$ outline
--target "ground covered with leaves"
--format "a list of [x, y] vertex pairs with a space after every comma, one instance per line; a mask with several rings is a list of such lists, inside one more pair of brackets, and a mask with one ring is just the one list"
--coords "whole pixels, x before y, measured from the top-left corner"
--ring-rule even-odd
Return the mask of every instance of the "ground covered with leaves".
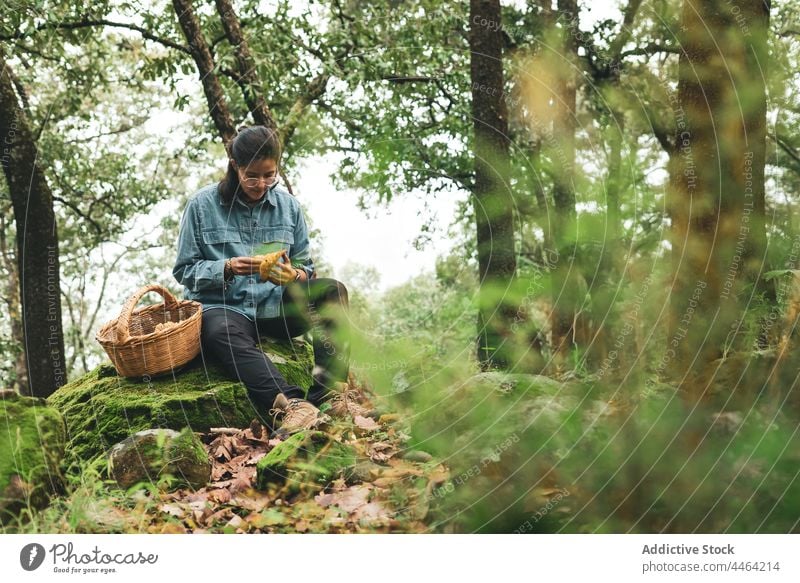
[[68, 533], [408, 533], [439, 532], [534, 533], [687, 532], [776, 533], [797, 532], [800, 521], [800, 424], [777, 403], [767, 398], [748, 408], [687, 404], [677, 387], [654, 383], [649, 392], [622, 399], [618, 388], [589, 380], [558, 381], [544, 376], [482, 373], [465, 382], [445, 382], [391, 395], [376, 396], [368, 386], [350, 380], [363, 414], [334, 415], [327, 425], [282, 439], [271, 439], [269, 429], [256, 419], [247, 428], [219, 427], [198, 435], [211, 463], [210, 480], [200, 489], [188, 487], [175, 476], [164, 475], [122, 490], [99, 462], [68, 472], [68, 494], [54, 498], [43, 511], [24, 513], [17, 524], [5, 526], [5, 532]]
[[[432, 493], [448, 479], [448, 469], [426, 452], [408, 448], [408, 428], [396, 413], [371, 416], [351, 415], [333, 419], [320, 430], [290, 437], [299, 445], [280, 467], [259, 471], [259, 463], [272, 452], [287, 445], [279, 439], [270, 439], [270, 429], [255, 419], [247, 428], [216, 428], [200, 435], [212, 463], [211, 481], [201, 489], [177, 487], [173, 477], [165, 476], [158, 482], [141, 482], [123, 492], [112, 480], [104, 479], [104, 467], [86, 467], [77, 476], [69, 495], [54, 499], [46, 510], [30, 515], [20, 531], [55, 532], [241, 533], [265, 533], [424, 532]], [[353, 384], [350, 388], [364, 407], [372, 407], [372, 400], [367, 388]], [[332, 448], [348, 452], [344, 458], [332, 458]]]

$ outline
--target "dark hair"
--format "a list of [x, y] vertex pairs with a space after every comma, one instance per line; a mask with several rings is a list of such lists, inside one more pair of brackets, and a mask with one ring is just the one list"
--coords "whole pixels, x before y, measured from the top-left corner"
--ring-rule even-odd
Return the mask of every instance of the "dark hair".
[[230, 204], [240, 186], [237, 172], [230, 160], [233, 160], [239, 168], [246, 166], [255, 160], [266, 159], [272, 159], [279, 163], [281, 155], [281, 148], [280, 139], [276, 130], [263, 126], [241, 127], [236, 135], [226, 147], [229, 159], [226, 175], [219, 184], [219, 192], [224, 204]]

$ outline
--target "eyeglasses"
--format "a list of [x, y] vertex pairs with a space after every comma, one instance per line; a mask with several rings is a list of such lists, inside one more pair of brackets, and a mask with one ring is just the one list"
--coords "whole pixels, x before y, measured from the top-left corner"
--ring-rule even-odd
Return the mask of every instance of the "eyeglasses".
[[265, 177], [260, 177], [256, 178], [252, 177], [240, 178], [240, 182], [244, 185], [249, 187], [253, 187], [257, 186], [262, 183], [266, 186], [270, 187], [277, 183], [279, 178], [276, 174], [275, 176]]
[[237, 168], [236, 170], [239, 175], [239, 182], [245, 186], [253, 187], [257, 186], [263, 182], [267, 188], [276, 184], [280, 178], [277, 169], [272, 176], [262, 176], [257, 178], [248, 176], [244, 176], [244, 168]]

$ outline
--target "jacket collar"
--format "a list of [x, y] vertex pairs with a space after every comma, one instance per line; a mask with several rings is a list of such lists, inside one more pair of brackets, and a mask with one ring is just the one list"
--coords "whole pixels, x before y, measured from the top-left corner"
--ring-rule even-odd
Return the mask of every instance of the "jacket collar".
[[[276, 198], [274, 192], [278, 185], [277, 183], [269, 188], [267, 192], [256, 204], [251, 207], [241, 199], [238, 192], [237, 193], [234, 198], [234, 202], [237, 202], [249, 208], [255, 208], [259, 207], [263, 205], [265, 201], [268, 201], [273, 207], [277, 207]], [[220, 205], [223, 206], [227, 206], [221, 197], [219, 197]]]

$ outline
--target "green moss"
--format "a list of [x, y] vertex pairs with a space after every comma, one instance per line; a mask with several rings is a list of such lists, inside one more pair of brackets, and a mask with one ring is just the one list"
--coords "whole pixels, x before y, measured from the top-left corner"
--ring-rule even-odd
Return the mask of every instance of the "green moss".
[[208, 462], [208, 455], [202, 443], [196, 434], [186, 427], [176, 438], [172, 440], [167, 453], [169, 463], [178, 465], [183, 463], [196, 464], [203, 464]]
[[313, 368], [314, 360], [313, 349], [310, 343], [296, 339], [291, 342], [281, 342], [269, 340], [261, 343], [262, 350], [267, 354], [289, 384], [298, 386], [306, 390], [311, 386], [312, 382], [311, 372]]
[[[254, 417], [266, 418], [267, 412], [255, 409], [243, 384], [227, 377], [219, 364], [209, 363], [205, 365], [199, 357], [178, 372], [154, 378], [130, 379], [117, 376], [111, 364], [101, 365], [86, 375], [65, 385], [48, 398], [48, 402], [65, 416], [69, 438], [67, 452], [70, 461], [94, 459], [116, 443], [141, 430], [152, 428], [166, 428], [178, 430], [188, 427], [195, 431], [203, 432], [214, 426], [246, 427]], [[310, 385], [314, 351], [306, 341], [295, 340], [283, 342], [270, 341], [262, 343], [261, 348], [270, 354], [278, 369], [288, 382], [307, 389]]]
[[139, 482], [163, 483], [172, 486], [181, 486], [186, 485], [196, 488], [204, 486], [210, 478], [211, 464], [201, 441], [188, 427], [179, 433], [169, 429], [146, 430], [138, 433], [117, 444], [112, 450], [109, 463], [110, 473], [122, 488], [128, 488]]
[[24, 397], [4, 392], [4, 397], [0, 402], [0, 521], [5, 510], [10, 509], [20, 502], [11, 481], [17, 476], [33, 487], [27, 502], [34, 506], [40, 506], [45, 502], [49, 494], [60, 491], [63, 483], [60, 466], [64, 453], [66, 438], [64, 419], [55, 409], [45, 406], [44, 400]]
[[313, 432], [300, 432], [293, 435], [275, 447], [257, 463], [257, 480], [259, 487], [265, 486], [267, 482], [274, 481], [281, 481], [285, 476], [285, 471], [291, 459], [301, 454], [303, 449], [308, 446], [313, 438]]
[[324, 484], [352, 470], [356, 463], [356, 454], [353, 447], [333, 440], [327, 434], [317, 431], [302, 431], [291, 436], [274, 448], [257, 463], [256, 488], [265, 489], [271, 484], [287, 482], [294, 488], [310, 484]]

